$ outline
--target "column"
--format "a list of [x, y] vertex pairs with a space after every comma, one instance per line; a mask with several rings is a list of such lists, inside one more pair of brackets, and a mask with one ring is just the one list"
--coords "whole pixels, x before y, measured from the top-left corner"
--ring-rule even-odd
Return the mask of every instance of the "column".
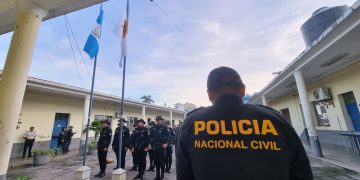
[[303, 112], [306, 126], [307, 127], [310, 140], [310, 144], [312, 149], [313, 154], [317, 157], [323, 157], [321, 148], [319, 140], [317, 135], [316, 130], [314, 123], [312, 119], [311, 111], [307, 94], [307, 92], [305, 84], [302, 73], [301, 71], [295, 71], [294, 74], [298, 91]]
[[87, 133], [83, 131], [87, 128], [86, 127], [88, 119], [89, 108], [90, 102], [90, 95], [86, 95], [85, 97], [83, 113], [83, 117], [81, 133], [80, 142], [79, 153], [82, 154], [84, 149], [83, 149], [85, 146], [86, 134]]
[[171, 127], [175, 126], [174, 125], [172, 119], [173, 121], [173, 112], [174, 111], [170, 110], [170, 119]]
[[262, 104], [265, 106], [267, 106], [267, 100], [265, 96], [263, 94], [262, 97]]
[[0, 180], [5, 180], [12, 148], [16, 131], [15, 132], [18, 117], [21, 111], [21, 108], [25, 91], [28, 74], [31, 62], [36, 39], [39, 27], [42, 20], [47, 14], [46, 10], [35, 6], [29, 3], [29, 1], [21, 1], [24, 3], [18, 2], [19, 10], [16, 17], [16, 24], [10, 46], [8, 52], [4, 68], [0, 82], [0, 158]]
[[142, 119], [146, 122], [147, 122], [146, 115], [146, 107], [144, 106], [142, 106]]

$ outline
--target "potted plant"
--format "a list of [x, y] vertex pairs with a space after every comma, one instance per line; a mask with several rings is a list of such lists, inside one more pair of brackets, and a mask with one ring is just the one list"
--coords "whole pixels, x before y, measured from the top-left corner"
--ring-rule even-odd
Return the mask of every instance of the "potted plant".
[[[89, 130], [94, 132], [95, 134], [95, 142], [98, 138], [98, 136], [102, 128], [102, 125], [100, 120], [94, 120], [96, 121], [92, 121], [90, 127], [89, 125]], [[86, 128], [82, 131], [85, 133], [86, 133]]]
[[53, 158], [55, 155], [55, 150], [46, 148], [46, 144], [43, 140], [42, 142], [41, 140], [49, 136], [44, 136], [40, 135], [38, 136], [40, 140], [38, 142], [38, 143], [40, 147], [41, 148], [33, 150], [32, 152], [34, 156], [33, 162], [34, 166], [38, 166], [45, 165], [49, 163], [52, 157]]
[[96, 152], [97, 144], [95, 140], [92, 140], [94, 141], [90, 141], [92, 142], [88, 144], [88, 153], [89, 155], [93, 155], [97, 153]]

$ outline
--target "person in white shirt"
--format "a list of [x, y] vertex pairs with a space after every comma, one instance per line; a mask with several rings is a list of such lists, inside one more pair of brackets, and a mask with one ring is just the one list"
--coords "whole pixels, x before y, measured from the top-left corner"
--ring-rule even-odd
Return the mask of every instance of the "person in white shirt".
[[24, 140], [25, 138], [25, 143], [23, 151], [23, 155], [22, 158], [25, 158], [26, 152], [28, 148], [28, 157], [32, 157], [31, 151], [36, 137], [36, 132], [34, 131], [34, 127], [30, 127], [30, 130], [26, 132], [23, 136]]

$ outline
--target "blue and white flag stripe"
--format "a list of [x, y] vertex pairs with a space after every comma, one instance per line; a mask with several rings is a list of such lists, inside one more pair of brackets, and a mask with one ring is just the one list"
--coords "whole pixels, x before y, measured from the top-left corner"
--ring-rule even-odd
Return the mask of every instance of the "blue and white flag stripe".
[[101, 6], [99, 15], [97, 19], [97, 23], [96, 25], [88, 37], [86, 43], [84, 47], [84, 51], [89, 55], [90, 59], [92, 59], [96, 56], [97, 56], [99, 49], [99, 40], [101, 36], [101, 29], [103, 18], [103, 13], [102, 4]]

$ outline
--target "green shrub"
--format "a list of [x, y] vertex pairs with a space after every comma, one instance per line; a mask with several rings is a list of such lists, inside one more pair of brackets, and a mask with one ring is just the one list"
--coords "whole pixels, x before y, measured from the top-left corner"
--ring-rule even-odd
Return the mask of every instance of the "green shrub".
[[55, 152], [57, 152], [53, 149], [44, 150], [36, 149], [38, 150], [34, 150], [31, 152], [35, 155], [48, 155], [52, 158], [56, 157], [55, 156]]
[[31, 180], [31, 177], [27, 176], [20, 176], [16, 178], [18, 179], [16, 180]]
[[89, 150], [93, 150], [96, 149], [97, 145], [96, 141], [91, 141], [88, 145]]

